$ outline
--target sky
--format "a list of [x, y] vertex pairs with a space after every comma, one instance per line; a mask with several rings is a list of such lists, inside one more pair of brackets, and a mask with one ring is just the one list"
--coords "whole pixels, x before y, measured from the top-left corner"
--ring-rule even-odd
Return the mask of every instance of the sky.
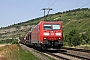
[[51, 8], [54, 10], [50, 11], [50, 14], [54, 14], [58, 12], [61, 12], [75, 9], [80, 8], [90, 8], [90, 0], [0, 0], [0, 27], [5, 27], [13, 24], [17, 24], [18, 23], [27, 21], [33, 19], [40, 17], [42, 17], [44, 15], [42, 10], [40, 9], [47, 8]]

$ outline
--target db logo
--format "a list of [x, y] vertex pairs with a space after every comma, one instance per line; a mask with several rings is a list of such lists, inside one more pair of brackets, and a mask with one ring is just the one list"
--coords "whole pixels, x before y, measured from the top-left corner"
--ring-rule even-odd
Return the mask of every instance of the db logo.
[[51, 33], [51, 35], [54, 35], [54, 33]]

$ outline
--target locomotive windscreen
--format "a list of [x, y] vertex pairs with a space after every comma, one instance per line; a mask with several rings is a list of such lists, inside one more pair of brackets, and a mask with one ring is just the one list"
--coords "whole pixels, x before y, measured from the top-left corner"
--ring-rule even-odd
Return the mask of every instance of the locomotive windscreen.
[[44, 24], [44, 30], [60, 30], [60, 24]]

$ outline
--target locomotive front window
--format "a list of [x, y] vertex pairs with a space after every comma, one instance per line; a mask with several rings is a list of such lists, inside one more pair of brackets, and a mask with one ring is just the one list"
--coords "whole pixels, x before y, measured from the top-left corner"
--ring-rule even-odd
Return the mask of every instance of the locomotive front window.
[[59, 30], [60, 29], [60, 25], [58, 24], [50, 24], [52, 25], [48, 24], [44, 24], [44, 30]]
[[52, 29], [51, 25], [44, 25], [44, 30], [51, 30]]
[[59, 24], [57, 25], [52, 25], [53, 29], [59, 30], [60, 29], [60, 25]]

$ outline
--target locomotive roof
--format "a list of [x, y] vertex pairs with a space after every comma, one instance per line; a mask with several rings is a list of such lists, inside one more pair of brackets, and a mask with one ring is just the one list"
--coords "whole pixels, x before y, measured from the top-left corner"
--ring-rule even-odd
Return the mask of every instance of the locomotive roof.
[[59, 21], [51, 21], [53, 22], [49, 21], [40, 21], [39, 25], [41, 23], [51, 23], [49, 24], [56, 23], [54, 24], [59, 23], [61, 24], [61, 22]]

